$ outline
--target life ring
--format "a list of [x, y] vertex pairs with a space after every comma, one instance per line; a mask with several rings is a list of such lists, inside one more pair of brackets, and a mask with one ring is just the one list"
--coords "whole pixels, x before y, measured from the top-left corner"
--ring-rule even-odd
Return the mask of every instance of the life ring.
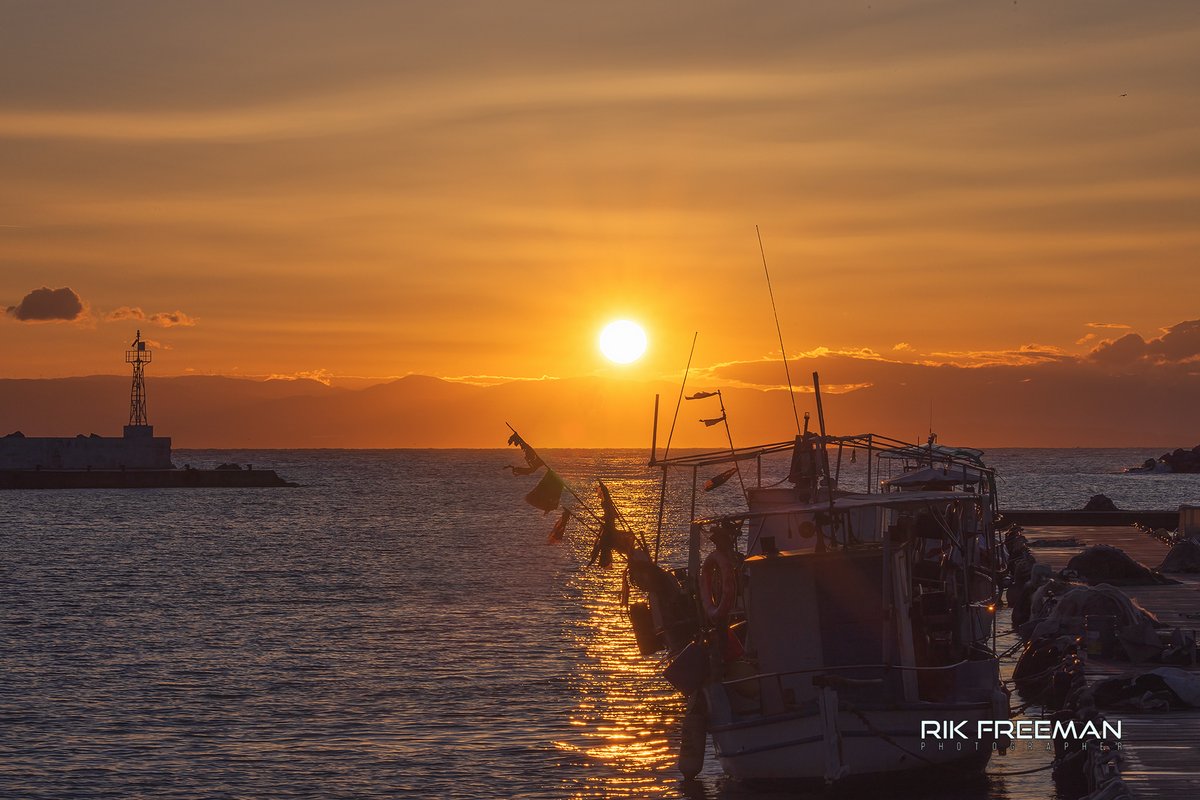
[[702, 565], [700, 577], [701, 600], [705, 614], [711, 622], [718, 622], [724, 620], [732, 610], [737, 596], [738, 586], [736, 565], [728, 554], [719, 549], [709, 554]]

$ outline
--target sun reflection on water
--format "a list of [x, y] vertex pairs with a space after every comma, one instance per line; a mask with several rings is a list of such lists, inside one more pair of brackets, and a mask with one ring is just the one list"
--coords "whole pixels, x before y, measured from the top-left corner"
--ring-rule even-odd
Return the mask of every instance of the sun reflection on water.
[[[566, 785], [570, 798], [609, 797], [638, 798], [659, 797], [676, 782], [677, 733], [685, 707], [683, 698], [661, 678], [660, 659], [640, 655], [622, 600], [622, 566], [620, 561], [608, 570], [581, 566], [570, 578], [582, 601], [584, 611], [567, 633], [569, 641], [584, 655], [569, 681], [576, 697], [570, 723], [579, 734], [575, 740], [554, 743], [562, 751], [581, 756], [605, 775]], [[652, 539], [660, 491], [654, 475], [632, 459], [607, 470], [609, 488], [631, 527]], [[573, 558], [586, 565], [592, 543], [585, 533], [573, 538]]]

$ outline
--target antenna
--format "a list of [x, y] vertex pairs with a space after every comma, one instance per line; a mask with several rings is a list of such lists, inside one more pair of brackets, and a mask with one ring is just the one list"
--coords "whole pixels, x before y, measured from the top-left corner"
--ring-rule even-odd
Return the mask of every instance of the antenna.
[[668, 436], [663, 461], [668, 458], [674, 430], [683, 397], [690, 368], [699, 331], [695, 331], [689, 355], [683, 376], [675, 410]]
[[767, 283], [783, 361], [789, 392], [789, 396], [793, 410], [798, 435], [801, 430], [800, 423], [785, 350], [769, 272], [760, 230], [756, 224], [755, 228]]
[[141, 338], [139, 329], [133, 342], [125, 354], [125, 361], [133, 366], [130, 409], [128, 426], [144, 427], [148, 426], [144, 374], [144, 366], [152, 361], [152, 351], [147, 349], [146, 344]]

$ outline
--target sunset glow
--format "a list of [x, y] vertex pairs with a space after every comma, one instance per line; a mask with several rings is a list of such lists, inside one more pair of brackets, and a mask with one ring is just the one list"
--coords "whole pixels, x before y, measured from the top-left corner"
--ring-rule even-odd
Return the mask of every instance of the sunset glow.
[[[1167, 398], [1200, 390], [1195, 339], [1200, 291], [1200, 105], [1197, 101], [1200, 19], [1191, 3], [813, 3], [766, 0], [751, 13], [729, 3], [487, 4], [271, 2], [238, 7], [132, 0], [117, 13], [107, 4], [23, 4], [6, 16], [0, 51], [0, 210], [0, 378], [49, 378], [122, 373], [112, 357], [140, 328], [158, 353], [150, 376], [273, 377], [355, 391], [413, 376], [506, 388], [514, 406], [551, 406], [549, 383], [603, 378], [642, 404], [664, 384], [677, 386], [694, 332], [699, 332], [690, 379], [768, 393], [786, 385], [754, 228], [761, 229], [787, 354], [815, 367], [861, 411], [927, 428], [930, 396], [898, 401], [919, 384], [956, 396], [993, 385], [959, 433], [973, 441], [995, 405], [1021, 437], [1020, 399], [1053, 379], [1057, 397], [1101, 398], [1072, 441], [1103, 443], [1116, 417], [1152, 422], [1121, 400], [1147, 393], [1149, 373]], [[644, 323], [654, 340], [641, 356], [598, 353], [595, 336], [617, 313]], [[466, 424], [435, 402], [430, 434]], [[645, 422], [623, 417], [613, 425], [641, 431]], [[12, 411], [5, 426], [31, 427]], [[647, 381], [637, 392], [613, 380]]]

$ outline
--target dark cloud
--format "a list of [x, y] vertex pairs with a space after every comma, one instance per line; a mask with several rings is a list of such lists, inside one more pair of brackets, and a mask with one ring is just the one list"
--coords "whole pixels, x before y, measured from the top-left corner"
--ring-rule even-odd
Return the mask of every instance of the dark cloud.
[[1141, 363], [1160, 364], [1181, 363], [1200, 359], [1200, 320], [1192, 320], [1179, 323], [1164, 330], [1162, 336], [1148, 340], [1136, 333], [1130, 333], [1116, 339], [1103, 341], [1089, 353], [1088, 358], [1096, 363], [1111, 366], [1127, 366]]
[[1193, 320], [1179, 323], [1167, 329], [1162, 336], [1157, 339], [1150, 340], [1147, 344], [1150, 354], [1167, 361], [1181, 362], [1193, 359], [1200, 354], [1200, 320]]
[[78, 294], [68, 287], [53, 289], [42, 287], [29, 292], [17, 305], [6, 308], [6, 313], [21, 321], [33, 322], [46, 321], [73, 321], [81, 319], [85, 313], [85, 306]]
[[1140, 334], [1130, 333], [1117, 339], [1103, 341], [1089, 353], [1089, 358], [1098, 363], [1108, 365], [1117, 365], [1128, 364], [1142, 359], [1146, 354], [1146, 342]]

